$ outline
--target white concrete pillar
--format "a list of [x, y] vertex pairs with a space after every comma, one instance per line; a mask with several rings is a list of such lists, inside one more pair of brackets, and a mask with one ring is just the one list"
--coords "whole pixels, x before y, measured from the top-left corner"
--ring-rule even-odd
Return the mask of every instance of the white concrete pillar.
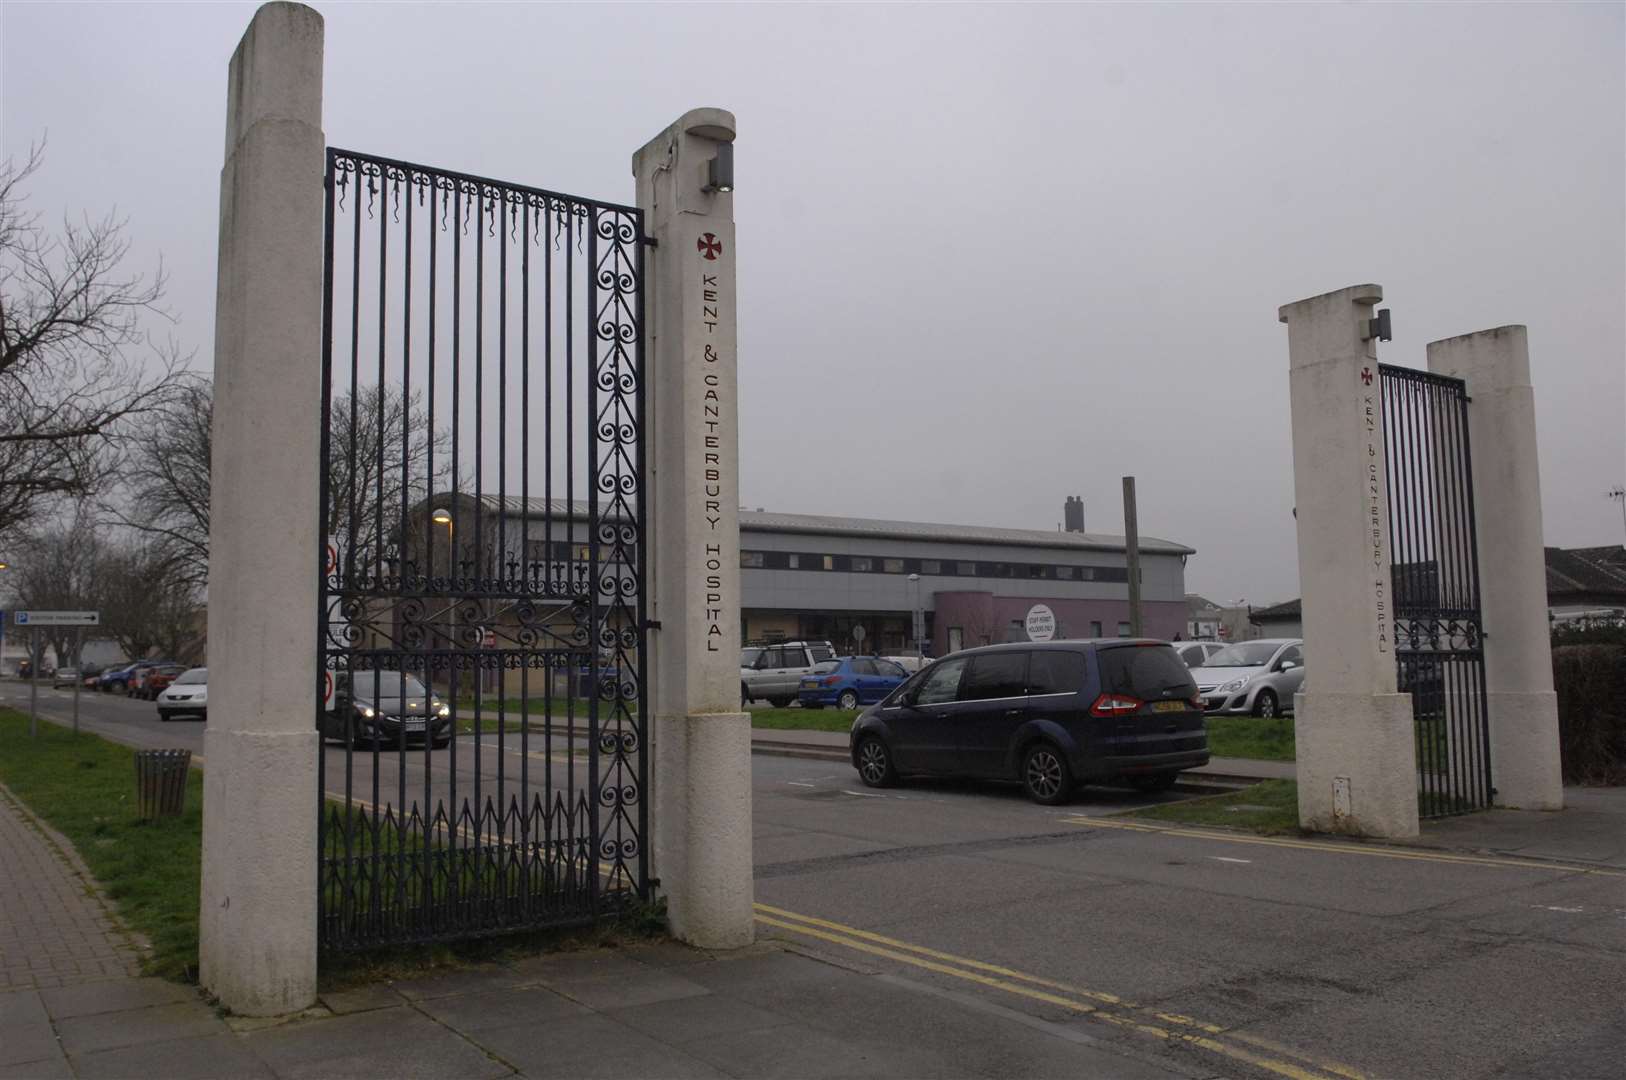
[[1492, 782], [1497, 805], [1552, 811], [1563, 807], [1557, 708], [1550, 650], [1536, 429], [1526, 327], [1506, 326], [1430, 343], [1426, 348], [1430, 372], [1464, 379], [1469, 397], [1468, 422], [1478, 547], [1490, 733]]
[[648, 474], [653, 618], [650, 701], [654, 722], [654, 872], [667, 899], [669, 924], [674, 936], [703, 948], [732, 948], [754, 940], [749, 716], [740, 711], [739, 652], [740, 640], [735, 248], [731, 193], [708, 189], [710, 161], [735, 139], [735, 118], [723, 109], [692, 109], [633, 156], [633, 171], [647, 232], [656, 242], [646, 261]]
[[1397, 693], [1380, 388], [1375, 340], [1367, 340], [1367, 323], [1383, 294], [1379, 285], [1360, 285], [1285, 305], [1278, 315], [1289, 331], [1291, 420], [1294, 458], [1297, 533], [1306, 659], [1306, 688], [1294, 699], [1300, 825], [1318, 831], [1386, 837], [1415, 837], [1419, 830], [1414, 725], [1410, 695]]
[[208, 628], [211, 705], [207, 732], [200, 942], [200, 982], [234, 1012], [257, 1016], [294, 1012], [315, 1002], [317, 968], [317, 738], [315, 730], [318, 522], [324, 139], [321, 123], [324, 20], [309, 6], [278, 2], [260, 7], [229, 63], [225, 166], [222, 170], [215, 353]]

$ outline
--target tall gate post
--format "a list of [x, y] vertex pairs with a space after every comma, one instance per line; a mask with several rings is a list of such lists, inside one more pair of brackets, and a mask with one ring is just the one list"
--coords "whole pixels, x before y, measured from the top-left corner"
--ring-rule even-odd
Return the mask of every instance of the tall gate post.
[[320, 126], [324, 21], [307, 6], [278, 2], [259, 8], [234, 54], [229, 67], [226, 152], [221, 185], [211, 484], [208, 628], [211, 705], [207, 733], [200, 939], [200, 981], [240, 1015], [274, 1015], [303, 1009], [314, 1002], [317, 970], [317, 737], [315, 729], [319, 457], [324, 137]]
[[740, 711], [735, 249], [731, 188], [735, 117], [722, 109], [692, 109], [633, 156], [638, 202], [655, 245], [648, 262], [646, 298], [648, 413], [645, 489], [653, 503], [648, 536], [653, 603], [650, 617], [661, 626], [650, 634], [652, 683], [648, 695], [654, 744], [654, 872], [667, 899], [669, 924], [676, 937], [705, 948], [730, 948], [749, 944], [754, 937], [749, 716]]
[[1295, 702], [1299, 815], [1303, 828], [1382, 837], [1415, 837], [1419, 831], [1414, 723], [1410, 694], [1397, 693], [1384, 451], [1376, 344], [1367, 324], [1383, 294], [1378, 285], [1359, 285], [1286, 305], [1278, 311], [1289, 332], [1291, 411], [1298, 543], [1307, 679]]
[[1554, 810], [1563, 808], [1557, 709], [1551, 661], [1535, 416], [1526, 327], [1514, 324], [1433, 342], [1426, 347], [1429, 371], [1465, 380], [1469, 396], [1468, 414], [1475, 506], [1479, 520], [1494, 526], [1478, 529], [1481, 606], [1486, 630], [1483, 645], [1490, 731], [1491, 772], [1496, 804], [1525, 809]]

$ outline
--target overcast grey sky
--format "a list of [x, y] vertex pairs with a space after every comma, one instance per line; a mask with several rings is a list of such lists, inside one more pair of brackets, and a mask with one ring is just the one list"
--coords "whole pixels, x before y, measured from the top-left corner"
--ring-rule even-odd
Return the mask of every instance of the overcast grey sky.
[[[1121, 531], [1120, 476], [1137, 474], [1142, 531], [1195, 546], [1187, 587], [1221, 601], [1266, 603], [1297, 595], [1283, 303], [1357, 282], [1381, 282], [1396, 325], [1384, 361], [1423, 367], [1426, 341], [1506, 323], [1528, 323], [1537, 401], [1547, 543], [1568, 546], [1622, 542], [1621, 510], [1604, 493], [1626, 479], [1626, 12], [1621, 4], [1017, 6], [403, 5], [327, 3], [326, 132], [330, 144], [606, 199], [632, 201], [629, 154], [688, 107], [717, 104], [737, 114], [742, 503], [777, 510], [1054, 529], [1066, 494], [1083, 494], [1091, 530]], [[179, 336], [210, 367], [226, 64], [254, 5], [6, 3], [0, 6], [3, 153], [15, 157], [48, 131], [49, 156], [31, 191], [47, 213], [122, 210], [142, 262], [165, 257]]]

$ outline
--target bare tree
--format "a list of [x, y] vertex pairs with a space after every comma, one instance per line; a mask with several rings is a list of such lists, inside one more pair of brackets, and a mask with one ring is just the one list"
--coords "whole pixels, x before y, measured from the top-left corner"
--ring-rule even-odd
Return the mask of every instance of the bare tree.
[[[450, 437], [445, 431], [431, 432], [420, 394], [404, 397], [399, 390], [368, 385], [355, 394], [338, 397], [330, 404], [329, 500], [322, 527], [353, 551], [359, 573], [371, 573], [373, 560], [387, 558], [400, 533], [404, 513], [450, 482]], [[208, 577], [211, 475], [212, 384], [204, 378], [182, 377], [150, 426], [131, 436], [120, 488], [104, 507], [121, 523], [147, 536], [171, 563], [171, 579], [199, 591]]]
[[[20, 535], [11, 548], [11, 568], [2, 579], [12, 594], [15, 606], [25, 609], [64, 610], [95, 610], [98, 576], [105, 547], [89, 508], [75, 506], [71, 515], [37, 531]], [[57, 627], [40, 627], [36, 632], [45, 635], [45, 646], [55, 651], [58, 667], [71, 662], [74, 630]]]
[[203, 635], [202, 609], [193, 590], [178, 578], [175, 561], [162, 538], [140, 536], [105, 546], [96, 570], [96, 595], [102, 614], [101, 625], [104, 633], [116, 640], [126, 655], [136, 659], [157, 652], [170, 659], [190, 659]]
[[201, 595], [208, 576], [211, 480], [212, 383], [205, 377], [188, 376], [178, 380], [173, 397], [154, 418], [131, 436], [120, 486], [102, 505], [117, 521], [142, 534], [165, 553], [172, 581], [187, 588], [194, 596]]
[[389, 558], [392, 549], [399, 555], [404, 516], [451, 480], [451, 440], [446, 430], [431, 431], [420, 393], [403, 396], [399, 391], [374, 385], [360, 387], [353, 393], [333, 400], [330, 412], [330, 446], [327, 465], [329, 503], [323, 516], [326, 535], [338, 536], [355, 557], [358, 573], [371, 573], [370, 562]]
[[56, 233], [44, 227], [38, 214], [27, 211], [21, 187], [42, 163], [43, 146], [35, 146], [21, 167], [9, 160], [0, 167], [0, 535], [26, 524], [55, 500], [82, 496], [96, 488], [135, 423], [167, 402], [182, 360], [174, 343], [156, 343], [144, 328], [149, 316], [168, 316], [160, 306], [166, 285], [161, 266], [152, 276], [126, 273], [122, 267], [129, 250], [124, 221], [110, 214], [98, 220], [66, 221]]

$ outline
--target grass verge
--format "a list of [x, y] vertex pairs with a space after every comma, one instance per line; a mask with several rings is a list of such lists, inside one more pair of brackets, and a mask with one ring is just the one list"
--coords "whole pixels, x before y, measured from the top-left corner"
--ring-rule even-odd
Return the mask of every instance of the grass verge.
[[849, 731], [855, 718], [860, 714], [858, 710], [786, 708], [770, 708], [749, 711], [752, 728], [784, 730], [811, 730], [845, 732]]
[[[146, 936], [154, 949], [143, 965], [144, 973], [181, 982], [195, 982], [197, 971], [203, 776], [195, 767], [189, 775], [185, 812], [179, 817], [143, 823], [135, 819], [134, 749], [85, 733], [75, 738], [68, 729], [42, 719], [35, 739], [29, 739], [27, 716], [0, 708], [0, 780], [37, 815], [68, 839], [130, 928]], [[637, 908], [617, 920], [571, 929], [547, 930], [446, 944], [404, 946], [323, 957], [320, 980], [323, 991], [377, 979], [414, 977], [473, 963], [499, 962], [544, 951], [615, 946], [664, 937], [664, 908], [650, 905]]]
[[1182, 824], [1239, 828], [1267, 835], [1300, 834], [1296, 782], [1285, 780], [1266, 780], [1237, 793], [1192, 799], [1129, 811], [1116, 816]]
[[1216, 716], [1206, 718], [1210, 752], [1213, 756], [1278, 761], [1296, 761], [1294, 722], [1291, 718], [1226, 717]]
[[69, 729], [41, 720], [37, 738], [29, 738], [27, 716], [11, 710], [0, 710], [0, 743], [7, 749], [0, 757], [0, 780], [28, 807], [70, 841], [129, 927], [145, 936], [154, 948], [144, 965], [145, 973], [180, 981], [195, 981], [200, 887], [202, 776], [197, 768], [190, 771], [183, 815], [144, 823], [135, 818], [134, 750], [85, 733], [75, 738]]

